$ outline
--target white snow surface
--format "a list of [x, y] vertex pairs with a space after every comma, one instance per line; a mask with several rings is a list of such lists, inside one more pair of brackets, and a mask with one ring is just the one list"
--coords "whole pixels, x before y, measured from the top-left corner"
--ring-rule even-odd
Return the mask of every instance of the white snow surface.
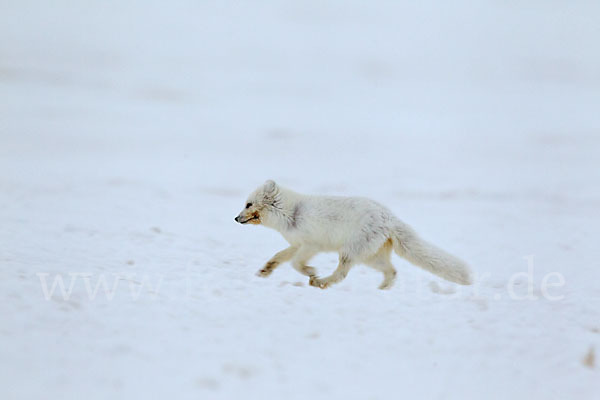
[[[600, 350], [600, 271], [598, 246], [600, 217], [600, 4], [596, 1], [483, 1], [477, 2], [331, 1], [213, 2], [187, 1], [19, 1], [0, 2], [0, 399], [398, 399], [600, 399], [600, 366], [588, 356]], [[391, 291], [379, 291], [380, 273], [357, 265], [343, 282], [325, 291], [314, 288], [287, 264], [265, 280], [253, 274], [286, 243], [277, 232], [233, 222], [249, 192], [267, 179], [304, 193], [368, 196], [384, 204], [427, 239], [469, 262], [477, 278], [473, 287], [457, 287], [394, 257], [400, 277]], [[311, 261], [322, 276], [336, 268], [336, 254], [324, 254]], [[59, 287], [46, 299], [43, 288], [59, 276], [73, 292], [63, 298]], [[104, 279], [109, 290], [93, 293], [94, 287]], [[526, 299], [531, 265], [533, 299]]]

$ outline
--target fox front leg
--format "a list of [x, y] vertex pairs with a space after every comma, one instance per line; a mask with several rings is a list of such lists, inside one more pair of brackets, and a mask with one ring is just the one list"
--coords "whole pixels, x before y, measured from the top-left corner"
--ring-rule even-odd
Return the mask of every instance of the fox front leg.
[[291, 246], [277, 253], [267, 262], [263, 268], [258, 271], [256, 275], [262, 277], [268, 277], [273, 271], [277, 267], [282, 263], [290, 260], [297, 252], [298, 248], [293, 246]]
[[302, 245], [298, 250], [293, 257], [292, 261], [292, 265], [295, 270], [302, 274], [306, 276], [311, 277], [316, 275], [316, 271], [313, 267], [306, 265], [309, 261], [318, 251], [311, 246], [307, 245]]

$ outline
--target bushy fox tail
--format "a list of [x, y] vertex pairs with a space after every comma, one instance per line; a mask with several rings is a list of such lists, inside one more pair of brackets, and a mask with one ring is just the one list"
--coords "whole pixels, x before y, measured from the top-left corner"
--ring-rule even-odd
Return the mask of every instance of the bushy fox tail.
[[413, 264], [424, 269], [449, 281], [464, 285], [468, 285], [472, 284], [472, 279], [470, 270], [466, 263], [454, 256], [420, 238], [411, 227], [399, 221], [393, 232], [392, 237], [395, 252], [400, 256], [403, 257]]

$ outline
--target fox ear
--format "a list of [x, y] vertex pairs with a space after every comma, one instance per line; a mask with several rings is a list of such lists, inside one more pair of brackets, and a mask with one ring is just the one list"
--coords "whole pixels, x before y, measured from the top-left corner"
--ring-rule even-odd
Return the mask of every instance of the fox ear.
[[269, 192], [273, 192], [277, 188], [277, 184], [272, 180], [267, 180], [264, 185], [266, 191]]

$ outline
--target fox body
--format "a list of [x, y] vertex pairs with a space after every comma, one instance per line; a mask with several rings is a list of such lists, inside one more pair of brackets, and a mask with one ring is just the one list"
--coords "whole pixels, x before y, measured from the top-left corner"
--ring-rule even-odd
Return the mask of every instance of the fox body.
[[[380, 289], [390, 288], [394, 283], [396, 272], [390, 260], [392, 251], [418, 266], [447, 280], [464, 285], [471, 284], [472, 280], [468, 266], [462, 261], [420, 238], [412, 228], [394, 216], [390, 210], [376, 202], [367, 198], [303, 195], [282, 187], [269, 179], [248, 197], [245, 207], [234, 220], [242, 224], [261, 224], [281, 233], [290, 246], [273, 256], [257, 274], [263, 277], [269, 276], [278, 265], [289, 260], [296, 270], [309, 277], [310, 285], [324, 289], [344, 279], [353, 265], [365, 264], [382, 272], [384, 276]], [[319, 252], [337, 252], [339, 256], [338, 266], [330, 276], [322, 278], [317, 277], [315, 269], [306, 263]]]

